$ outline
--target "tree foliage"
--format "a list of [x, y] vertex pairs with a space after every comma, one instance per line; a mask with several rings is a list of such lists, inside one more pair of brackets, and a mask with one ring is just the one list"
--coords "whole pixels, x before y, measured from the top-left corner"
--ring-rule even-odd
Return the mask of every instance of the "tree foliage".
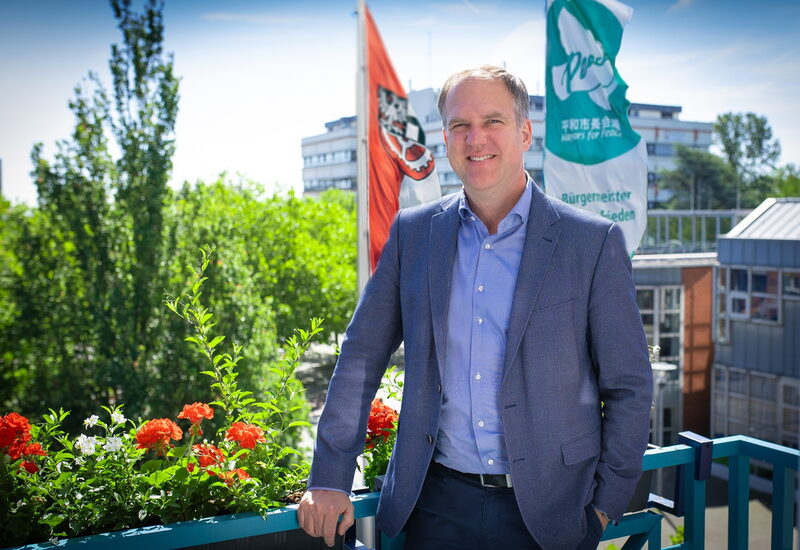
[[724, 160], [708, 152], [678, 144], [675, 149], [676, 157], [676, 166], [673, 170], [662, 172], [660, 180], [664, 188], [673, 191], [673, 196], [667, 203], [668, 207], [674, 209], [718, 209], [733, 208], [735, 201], [735, 188], [729, 184], [734, 176], [732, 171]]
[[[132, 11], [128, 0], [113, 0], [112, 5], [124, 40], [111, 51], [112, 93], [107, 92], [98, 76], [90, 73], [77, 89], [70, 106], [76, 121], [71, 137], [58, 143], [53, 160], [48, 160], [40, 143], [32, 153], [39, 203], [35, 209], [0, 204], [0, 406], [37, 418], [50, 407], [72, 410], [65, 426], [71, 431], [101, 407], [124, 403], [128, 416], [173, 416], [183, 404], [214, 398], [199, 375], [203, 363], [184, 342], [187, 327], [163, 308], [164, 292], [182, 294], [190, 280], [185, 266], [193, 264], [199, 248], [208, 242], [218, 248], [202, 298], [216, 313], [220, 331], [248, 351], [240, 365], [240, 384], [260, 394], [272, 384], [271, 366], [282, 357], [280, 336], [287, 337], [314, 317], [325, 317], [325, 330], [342, 333], [355, 301], [355, 208], [351, 198], [335, 192], [318, 200], [268, 196], [257, 185], [233, 185], [223, 179], [210, 185], [199, 183], [174, 193], [168, 186], [174, 149], [174, 126], [178, 108], [178, 79], [173, 75], [172, 60], [161, 51], [164, 31], [161, 2], [148, 0], [141, 15]], [[302, 418], [305, 404], [295, 413]]]
[[773, 169], [781, 153], [780, 143], [777, 139], [773, 139], [772, 130], [766, 118], [751, 112], [745, 113], [735, 113], [729, 112], [718, 115], [714, 128], [714, 139], [736, 177], [736, 209], [743, 205], [741, 201], [741, 187], [756, 183]]

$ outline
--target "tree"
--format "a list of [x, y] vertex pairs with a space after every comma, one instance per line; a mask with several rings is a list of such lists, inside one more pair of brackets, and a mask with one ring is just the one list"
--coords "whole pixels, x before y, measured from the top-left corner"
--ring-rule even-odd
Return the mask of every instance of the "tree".
[[676, 157], [676, 167], [672, 170], [662, 172], [660, 180], [664, 188], [671, 190], [674, 194], [667, 204], [670, 209], [719, 209], [732, 208], [735, 200], [735, 191], [729, 184], [735, 177], [732, 171], [725, 161], [709, 152], [677, 144], [675, 149]]
[[718, 116], [717, 120], [714, 124], [714, 139], [736, 176], [736, 209], [741, 208], [741, 187], [750, 185], [773, 169], [781, 153], [780, 143], [777, 139], [773, 139], [772, 130], [765, 116], [757, 115], [751, 112], [745, 113], [736, 113], [728, 112]]
[[800, 167], [794, 164], [787, 164], [787, 165], [777, 168], [771, 176], [772, 184], [772, 190], [771, 195], [778, 197], [800, 197]]

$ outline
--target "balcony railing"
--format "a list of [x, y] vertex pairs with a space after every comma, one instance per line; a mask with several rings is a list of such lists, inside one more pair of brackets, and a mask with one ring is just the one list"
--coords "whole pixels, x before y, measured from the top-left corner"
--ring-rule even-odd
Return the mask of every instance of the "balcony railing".
[[[749, 468], [750, 458], [771, 464], [773, 475], [772, 486], [771, 550], [792, 550], [792, 537], [796, 486], [795, 480], [800, 460], [800, 451], [744, 436], [734, 436], [710, 440], [682, 432], [680, 439], [688, 443], [663, 448], [648, 450], [643, 457], [644, 471], [678, 467], [675, 499], [670, 501], [651, 493], [650, 505], [684, 517], [684, 543], [667, 547], [668, 550], [702, 550], [705, 546], [706, 483], [710, 473], [712, 459], [727, 458], [729, 467], [728, 506], [728, 533], [727, 546], [729, 550], [744, 550], [748, 548], [749, 482]], [[624, 550], [643, 548], [647, 543], [649, 550], [661, 549], [661, 514], [651, 511], [641, 511], [626, 515], [618, 525], [607, 527], [602, 540], [608, 540], [627, 537]], [[356, 497], [356, 517], [368, 517], [375, 514], [379, 492]], [[382, 550], [398, 550], [403, 548], [401, 538], [391, 539], [382, 536], [378, 547]], [[351, 548], [365, 548], [359, 543], [351, 543]]]
[[647, 211], [647, 227], [637, 252], [639, 254], [712, 252], [717, 250], [717, 237], [730, 231], [749, 211], [743, 210], [654, 210]]
[[[679, 435], [684, 444], [647, 451], [643, 458], [644, 471], [678, 467], [675, 495], [673, 501], [651, 494], [650, 506], [667, 510], [675, 515], [684, 517], [684, 543], [667, 548], [671, 550], [700, 550], [704, 548], [705, 531], [706, 483], [710, 473], [712, 459], [726, 458], [729, 466], [727, 546], [729, 550], [745, 550], [748, 546], [749, 461], [755, 459], [768, 463], [772, 469], [772, 505], [771, 546], [772, 550], [791, 550], [796, 486], [795, 482], [800, 456], [798, 450], [743, 436], [735, 436], [710, 440], [685, 432]], [[146, 548], [182, 548], [277, 533], [285, 540], [297, 528], [296, 505], [268, 512], [266, 520], [257, 514], [240, 514], [165, 525], [160, 525], [73, 539], [58, 540], [56, 546], [79, 546], [88, 550], [111, 548], [124, 550]], [[628, 536], [624, 550], [641, 549], [646, 543], [650, 550], [661, 549], [661, 514], [648, 510], [626, 514], [620, 523], [605, 530], [603, 541]], [[354, 496], [355, 515], [364, 528], [376, 514], [379, 492]], [[390, 539], [379, 533], [368, 544], [381, 550], [397, 550], [403, 547], [402, 537]], [[344, 543], [344, 549], [368, 549], [359, 539], [364, 540], [364, 532], [351, 531]], [[51, 543], [24, 545], [24, 550], [41, 550], [54, 547]], [[261, 541], [253, 544], [260, 548], [274, 548], [273, 543]], [[282, 540], [281, 548], [296, 548]]]

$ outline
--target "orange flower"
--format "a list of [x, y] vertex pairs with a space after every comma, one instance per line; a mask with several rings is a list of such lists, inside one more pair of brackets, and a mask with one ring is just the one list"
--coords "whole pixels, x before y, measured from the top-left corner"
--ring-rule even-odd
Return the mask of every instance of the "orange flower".
[[235, 469], [230, 471], [217, 474], [227, 485], [232, 485], [236, 480], [240, 481], [246, 479], [250, 479], [251, 477], [246, 471], [240, 468]]
[[384, 404], [381, 399], [376, 399], [373, 400], [368, 421], [366, 441], [366, 446], [369, 450], [377, 444], [387, 441], [396, 425], [398, 418], [397, 412], [392, 408]]
[[190, 435], [194, 436], [203, 434], [200, 425], [203, 419], [212, 419], [214, 415], [213, 409], [207, 404], [199, 402], [196, 402], [190, 405], [184, 405], [183, 409], [178, 416], [179, 419], [187, 419], [191, 421], [192, 425], [189, 431]]
[[253, 424], [247, 424], [240, 422], [234, 422], [226, 433], [226, 439], [235, 441], [242, 447], [248, 449], [253, 449], [258, 442], [265, 442], [264, 433], [261, 428]]
[[137, 448], [150, 450], [151, 449], [155, 450], [157, 455], [161, 456], [165, 455], [167, 448], [173, 446], [169, 444], [170, 439], [179, 440], [183, 434], [182, 430], [170, 419], [163, 418], [149, 421], [142, 426], [136, 436], [137, 442]]
[[222, 451], [213, 445], [207, 444], [195, 444], [192, 448], [195, 455], [197, 456], [200, 467], [205, 468], [220, 465], [225, 461], [225, 457]]

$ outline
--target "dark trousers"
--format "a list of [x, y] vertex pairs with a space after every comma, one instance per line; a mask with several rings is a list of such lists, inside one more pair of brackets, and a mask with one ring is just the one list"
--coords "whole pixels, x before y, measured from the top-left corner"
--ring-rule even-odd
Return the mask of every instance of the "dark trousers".
[[[518, 508], [512, 488], [485, 488], [475, 481], [447, 469], [432, 465], [427, 474], [418, 502], [405, 527], [406, 537], [405, 550], [542, 550], [526, 528]], [[595, 549], [602, 535], [602, 526], [593, 509], [589, 505], [586, 510], [588, 526], [588, 533], [576, 550]]]

